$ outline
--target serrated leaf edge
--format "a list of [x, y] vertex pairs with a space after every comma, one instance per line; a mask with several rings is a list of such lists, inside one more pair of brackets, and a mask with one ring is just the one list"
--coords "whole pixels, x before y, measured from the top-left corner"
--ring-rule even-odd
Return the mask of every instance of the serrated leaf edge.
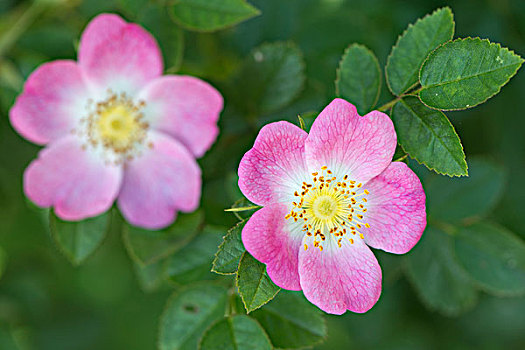
[[[232, 273], [221, 272], [216, 270], [216, 262], [218, 258], [218, 254], [220, 250], [221, 251], [223, 247], [226, 242], [226, 237], [233, 233], [234, 230], [241, 225], [246, 223], [249, 219], [244, 219], [236, 224], [235, 226], [231, 227], [223, 237], [223, 241], [218, 247], [217, 251], [214, 256], [214, 258], [212, 262], [212, 267], [211, 272], [213, 272], [220, 275], [233, 275], [237, 273], [237, 271], [231, 272]], [[242, 256], [241, 254], [241, 258], [242, 260]]]
[[[416, 160], [419, 164], [423, 165], [428, 169], [438, 174], [451, 177], [451, 178], [456, 177], [468, 176], [468, 164], [466, 161], [466, 156], [464, 150], [463, 143], [462, 145], [461, 140], [454, 127], [447, 116], [440, 110], [435, 110], [442, 114], [445, 118], [451, 127], [453, 131], [459, 142], [463, 156], [463, 160], [465, 163], [464, 171], [466, 172], [463, 174], [449, 174], [438, 170], [430, 166], [423, 161], [421, 161], [409, 154], [403, 145], [399, 143], [400, 146], [405, 153], [412, 159]], [[392, 112], [393, 114], [393, 109], [398, 103], [403, 102], [401, 98], [392, 108]]]
[[341, 79], [341, 75], [340, 73], [342, 66], [344, 60], [352, 48], [356, 47], [363, 49], [369, 53], [373, 60], [377, 69], [379, 77], [379, 82], [377, 92], [373, 102], [371, 106], [367, 110], [365, 114], [373, 110], [377, 103], [379, 99], [381, 90], [382, 75], [380, 66], [377, 58], [375, 54], [366, 46], [362, 44], [356, 43], [352, 43], [344, 50], [343, 54], [340, 59], [336, 71], [336, 78], [335, 83], [334, 81], [337, 96], [341, 96], [339, 89], [339, 83]]
[[[398, 95], [394, 93], [389, 83], [387, 66], [389, 66], [390, 60], [398, 46], [400, 39], [413, 27], [421, 21], [431, 16], [440, 11], [444, 10], [448, 10], [451, 14], [453, 26], [452, 31], [452, 37], [446, 42], [450, 42], [453, 38], [455, 31], [455, 27], [454, 14], [449, 6], [444, 6], [433, 11], [433, 12], [429, 13], [422, 17], [417, 19], [415, 23], [410, 23], [406, 29], [399, 35], [390, 53], [387, 58], [387, 62], [385, 66], [385, 78], [387, 86], [389, 90], [393, 95], [398, 97], [411, 90], [411, 89], [419, 84], [420, 79], [418, 73], [418, 81], [413, 86], [409, 87], [406, 91], [402, 92]], [[422, 66], [428, 57], [423, 61]], [[435, 49], [428, 54], [430, 55]]]
[[[235, 274], [235, 285], [237, 289], [239, 295], [248, 314], [260, 308], [265, 305], [270, 301], [274, 299], [277, 294], [281, 291], [281, 288], [277, 286], [278, 288], [274, 295], [265, 302], [253, 309], [249, 308], [242, 293], [240, 292], [239, 285], [239, 276], [238, 271], [239, 273], [239, 268], [245, 255], [249, 254], [246, 250], [242, 255], [239, 261], [239, 265], [238, 266], [237, 271]], [[266, 266], [264, 263], [265, 267], [265, 272], [263, 276], [267, 275], [266, 270]], [[272, 284], [273, 282], [268, 276], [268, 278]], [[254, 258], [254, 259], [258, 261], [258, 260]]]
[[[483, 42], [485, 41], [492, 45], [497, 45], [501, 49], [506, 51], [512, 55], [518, 57], [521, 61], [515, 70], [504, 83], [499, 86], [496, 92], [488, 97], [482, 101], [464, 108], [452, 108], [448, 109], [438, 108], [431, 106], [427, 104], [421, 99], [420, 95], [421, 91], [426, 88], [422, 86], [421, 90], [418, 92], [417, 96], [423, 104], [429, 108], [442, 111], [453, 111], [464, 110], [472, 108], [484, 103], [488, 100], [496, 95], [500, 92], [502, 87], [506, 85], [510, 80], [511, 78], [515, 76], [517, 72], [525, 61], [521, 56], [517, 54], [512, 50], [506, 47], [502, 47], [500, 43], [494, 43], [487, 39], [482, 39], [479, 37], [473, 37], [467, 36], [469, 37], [454, 39], [456, 40], [449, 41], [439, 46], [429, 54], [423, 63], [420, 68], [419, 75], [419, 80], [421, 83], [421, 77], [423, 69], [432, 55], [439, 49], [446, 45], [457, 42], [470, 40]], [[504, 66], [499, 68], [505, 68]]]

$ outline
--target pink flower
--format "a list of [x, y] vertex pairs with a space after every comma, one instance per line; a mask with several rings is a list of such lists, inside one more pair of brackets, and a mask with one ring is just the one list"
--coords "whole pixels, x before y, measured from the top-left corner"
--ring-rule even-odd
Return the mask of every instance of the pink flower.
[[163, 64], [160, 50], [154, 38], [140, 26], [126, 22], [118, 15], [102, 14], [93, 19], [82, 34], [77, 62], [69, 60], [59, 60], [44, 64], [31, 74], [10, 113], [10, 119], [13, 126], [23, 137], [37, 144], [46, 146], [26, 170], [24, 176], [24, 190], [27, 197], [41, 207], [54, 207], [56, 215], [66, 220], [78, 220], [99, 215], [109, 209], [116, 199], [123, 216], [132, 224], [152, 229], [161, 228], [173, 222], [177, 211], [192, 212], [198, 207], [201, 190], [201, 172], [195, 158], [202, 156], [215, 140], [218, 133], [217, 121], [223, 106], [222, 96], [207, 83], [189, 76], [162, 75]]
[[309, 134], [294, 125], [284, 121], [269, 124], [262, 128], [252, 149], [245, 154], [239, 166], [239, 186], [249, 200], [264, 207], [252, 216], [243, 229], [242, 240], [248, 252], [267, 266], [267, 273], [275, 284], [288, 290], [302, 290], [309, 301], [328, 313], [342, 314], [348, 310], [361, 313], [370, 309], [377, 301], [381, 292], [381, 268], [368, 246], [398, 254], [406, 253], [418, 242], [426, 225], [425, 195], [418, 177], [402, 162], [391, 162], [397, 140], [392, 122], [386, 114], [376, 111], [360, 117], [353, 105], [341, 99], [335, 99], [316, 119]]

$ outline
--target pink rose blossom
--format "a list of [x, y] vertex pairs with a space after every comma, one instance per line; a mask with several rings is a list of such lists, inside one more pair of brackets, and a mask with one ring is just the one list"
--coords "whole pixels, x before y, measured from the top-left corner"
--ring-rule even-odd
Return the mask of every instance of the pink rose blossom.
[[201, 191], [201, 172], [195, 158], [202, 156], [215, 140], [218, 133], [217, 121], [223, 106], [222, 96], [207, 83], [189, 76], [162, 75], [163, 65], [161, 53], [155, 39], [139, 25], [125, 22], [121, 17], [111, 14], [102, 14], [93, 19], [82, 34], [77, 61], [61, 60], [45, 63], [31, 74], [10, 113], [10, 119], [13, 126], [23, 137], [37, 144], [46, 146], [26, 170], [24, 176], [24, 190], [27, 197], [41, 207], [54, 207], [56, 215], [65, 220], [78, 220], [99, 215], [109, 209], [116, 199], [123, 216], [132, 224], [152, 229], [162, 228], [173, 222], [177, 211], [192, 212], [198, 207]]
[[248, 252], [267, 266], [267, 272], [274, 283], [285, 289], [303, 291], [307, 299], [328, 313], [342, 314], [348, 310], [361, 313], [370, 309], [377, 301], [381, 292], [381, 269], [369, 246], [396, 254], [406, 253], [418, 242], [426, 226], [425, 195], [418, 177], [403, 162], [391, 162], [397, 142], [396, 134], [392, 122], [386, 114], [376, 111], [360, 117], [353, 105], [341, 99], [335, 99], [316, 119], [309, 134], [294, 125], [284, 121], [269, 124], [262, 128], [252, 148], [244, 155], [239, 167], [239, 186], [246, 197], [253, 202], [264, 207], [255, 213], [246, 224], [242, 233], [242, 240]]

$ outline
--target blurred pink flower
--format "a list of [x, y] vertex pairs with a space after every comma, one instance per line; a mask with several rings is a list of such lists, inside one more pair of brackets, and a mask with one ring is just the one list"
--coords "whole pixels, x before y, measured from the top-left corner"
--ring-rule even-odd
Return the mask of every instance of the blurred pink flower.
[[284, 121], [269, 124], [262, 128], [252, 149], [245, 154], [239, 166], [239, 185], [246, 198], [263, 207], [253, 215], [243, 229], [242, 240], [248, 252], [266, 265], [268, 274], [274, 283], [285, 289], [303, 291], [307, 299], [327, 313], [341, 314], [348, 310], [361, 313], [370, 309], [380, 297], [382, 276], [380, 266], [368, 246], [398, 254], [406, 253], [418, 242], [426, 226], [425, 195], [418, 177], [402, 162], [391, 162], [396, 146], [397, 138], [392, 122], [386, 114], [376, 111], [360, 117], [353, 105], [341, 99], [335, 99], [316, 119], [309, 134], [294, 125]]
[[195, 158], [202, 156], [215, 140], [218, 133], [217, 121], [223, 106], [222, 96], [206, 82], [190, 76], [162, 75], [163, 65], [161, 53], [155, 39], [139, 25], [125, 22], [121, 17], [111, 14], [102, 14], [93, 19], [82, 34], [77, 61], [59, 60], [44, 64], [31, 74], [10, 112], [10, 119], [13, 126], [23, 137], [37, 144], [46, 146], [26, 170], [24, 176], [24, 190], [27, 197], [41, 207], [54, 207], [56, 215], [65, 220], [78, 220], [99, 215], [108, 210], [116, 199], [122, 214], [132, 224], [152, 229], [165, 227], [174, 221], [177, 211], [190, 212], [198, 208], [201, 192], [201, 172]]

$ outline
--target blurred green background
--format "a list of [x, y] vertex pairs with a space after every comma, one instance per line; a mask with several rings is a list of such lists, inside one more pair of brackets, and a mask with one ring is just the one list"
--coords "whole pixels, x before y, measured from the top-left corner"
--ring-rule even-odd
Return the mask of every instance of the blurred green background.
[[[122, 243], [120, 225], [117, 219], [103, 245], [81, 267], [75, 267], [58, 251], [40, 214], [22, 197], [22, 171], [37, 154], [38, 148], [18, 136], [9, 125], [8, 111], [28, 74], [43, 62], [60, 58], [75, 58], [78, 39], [84, 27], [93, 16], [102, 12], [118, 12], [128, 20], [149, 24], [159, 39], [170, 69], [176, 71], [180, 52], [180, 36], [169, 23], [163, 25], [149, 17], [163, 1], [91, 0], [41, 0], [43, 8], [28, 20], [27, 28], [15, 42], [6, 45], [5, 36], [29, 5], [28, 1], [0, 0], [0, 46], [0, 349], [155, 349], [159, 318], [173, 285], [152, 293], [143, 292], [134, 272], [135, 268]], [[282, 119], [297, 122], [296, 116], [320, 111], [335, 95], [334, 82], [338, 62], [345, 48], [352, 42], [362, 43], [374, 51], [383, 67], [393, 44], [409, 23], [441, 6], [449, 5], [455, 14], [456, 37], [477, 36], [491, 39], [525, 56], [525, 0], [402, 1], [398, 0], [249, 0], [262, 11], [261, 15], [231, 28], [211, 34], [184, 31], [184, 58], [178, 73], [191, 74], [209, 81], [224, 94], [226, 105], [220, 121], [221, 134], [213, 148], [199, 161], [203, 169], [204, 183], [202, 204], [207, 224], [227, 228], [236, 223], [236, 217], [223, 211], [239, 198], [235, 175], [238, 163], [244, 152], [250, 148], [259, 127], [267, 122]], [[499, 298], [479, 292], [479, 303], [473, 303], [458, 317], [445, 316], [424, 306], [402, 271], [404, 258], [377, 252], [384, 271], [383, 296], [372, 310], [363, 315], [349, 313], [340, 317], [328, 316], [328, 339], [319, 349], [525, 349], [525, 297]], [[500, 93], [481, 106], [467, 111], [447, 113], [461, 138], [469, 161], [477, 156], [493, 161], [505, 170], [505, 188], [498, 203], [488, 214], [490, 220], [504, 226], [525, 240], [525, 136], [525, 108], [523, 103], [525, 74], [519, 72]], [[307, 78], [305, 87], [292, 104], [272, 113], [248, 113], [237, 103], [239, 90], [250, 89], [249, 82], [239, 75], [239, 67], [251, 51], [261, 43], [292, 40], [303, 51]], [[412, 163], [425, 185], [436, 176]], [[384, 83], [379, 105], [392, 99]], [[480, 197], [486, 188], [480, 186], [476, 190]]]

